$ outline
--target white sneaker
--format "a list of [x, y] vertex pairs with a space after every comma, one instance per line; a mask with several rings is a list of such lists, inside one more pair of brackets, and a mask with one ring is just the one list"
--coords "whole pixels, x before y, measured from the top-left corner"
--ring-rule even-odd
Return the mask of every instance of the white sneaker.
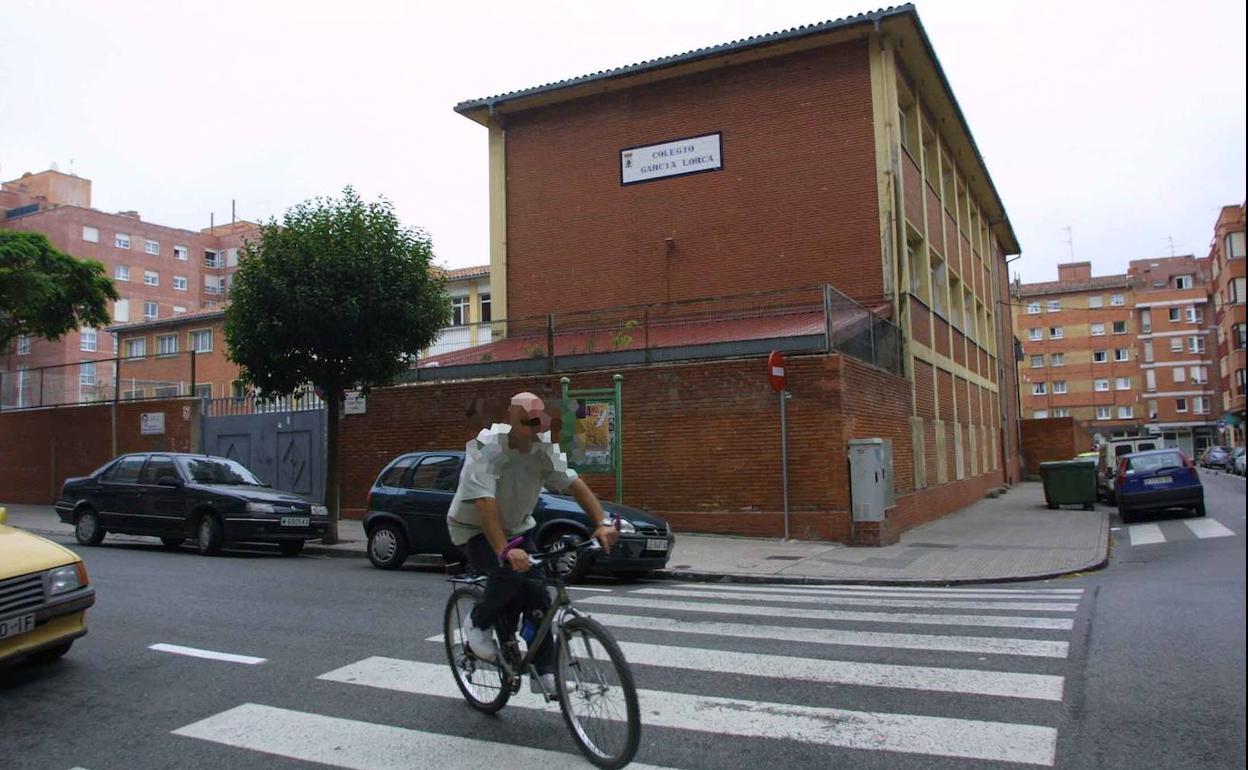
[[471, 651], [477, 658], [490, 662], [496, 661], [497, 656], [497, 649], [492, 632], [488, 629], [480, 629], [475, 627], [470, 614], [465, 618], [464, 627], [464, 640]]
[[558, 694], [555, 677], [553, 673], [547, 673], [538, 675], [538, 677], [530, 677], [530, 684], [531, 692], [538, 694], [548, 694], [549, 699], [554, 700], [558, 698]]

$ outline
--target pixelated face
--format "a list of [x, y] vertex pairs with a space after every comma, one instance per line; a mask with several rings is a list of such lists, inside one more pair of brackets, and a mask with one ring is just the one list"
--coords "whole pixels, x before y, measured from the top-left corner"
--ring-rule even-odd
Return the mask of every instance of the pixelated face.
[[543, 400], [531, 393], [522, 393], [513, 397], [508, 412], [508, 421], [512, 428], [511, 435], [514, 439], [513, 444], [519, 442], [525, 445], [534, 439], [537, 435], [550, 429], [551, 423], [551, 417], [547, 412]]

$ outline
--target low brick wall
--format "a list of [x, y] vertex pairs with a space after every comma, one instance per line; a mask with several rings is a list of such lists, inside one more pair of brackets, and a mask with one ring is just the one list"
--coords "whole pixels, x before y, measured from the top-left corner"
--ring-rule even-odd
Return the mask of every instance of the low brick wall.
[[1039, 465], [1044, 462], [1068, 460], [1092, 448], [1092, 435], [1084, 424], [1070, 417], [1061, 418], [1027, 419], [1021, 421], [1023, 467], [1023, 474], [1034, 475], [1039, 474]]

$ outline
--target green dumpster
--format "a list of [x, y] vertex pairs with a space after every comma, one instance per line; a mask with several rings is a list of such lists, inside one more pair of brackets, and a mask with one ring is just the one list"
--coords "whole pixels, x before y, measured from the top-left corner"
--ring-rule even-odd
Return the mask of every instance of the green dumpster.
[[1043, 481], [1046, 503], [1049, 509], [1055, 509], [1062, 505], [1082, 505], [1085, 510], [1093, 510], [1096, 500], [1096, 460], [1076, 459], [1074, 460], [1045, 462], [1040, 464], [1040, 473]]

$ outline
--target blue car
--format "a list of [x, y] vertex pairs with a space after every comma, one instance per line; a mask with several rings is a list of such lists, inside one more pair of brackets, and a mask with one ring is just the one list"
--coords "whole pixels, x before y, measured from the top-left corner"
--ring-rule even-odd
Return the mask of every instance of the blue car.
[[1206, 516], [1202, 483], [1194, 462], [1178, 449], [1172, 448], [1133, 453], [1121, 458], [1115, 480], [1115, 492], [1121, 520], [1128, 523], [1137, 513], [1173, 508], [1190, 509], [1196, 517]]

